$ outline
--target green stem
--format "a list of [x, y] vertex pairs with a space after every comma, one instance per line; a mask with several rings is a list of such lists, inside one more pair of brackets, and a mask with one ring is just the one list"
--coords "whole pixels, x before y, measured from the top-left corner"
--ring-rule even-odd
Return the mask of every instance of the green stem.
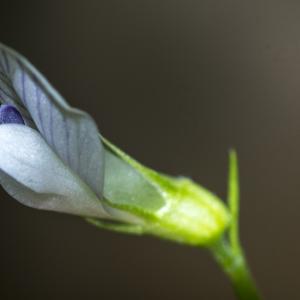
[[239, 249], [238, 252], [230, 246], [226, 241], [222, 240], [210, 248], [216, 260], [225, 273], [229, 278], [235, 291], [237, 297], [241, 300], [260, 300], [262, 299], [257, 289], [253, 278], [249, 270], [243, 251]]

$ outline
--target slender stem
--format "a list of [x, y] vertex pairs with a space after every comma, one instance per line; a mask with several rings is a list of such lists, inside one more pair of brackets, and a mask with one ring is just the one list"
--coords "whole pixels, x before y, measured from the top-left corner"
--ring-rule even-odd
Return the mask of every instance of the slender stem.
[[213, 245], [210, 248], [217, 262], [230, 279], [238, 299], [243, 300], [260, 300], [261, 298], [256, 287], [254, 280], [250, 272], [240, 243], [239, 234], [239, 204], [240, 200], [239, 189], [239, 177], [237, 156], [235, 151], [231, 150], [229, 154], [229, 165], [228, 188], [228, 204], [231, 215], [231, 223], [229, 227], [228, 232], [223, 238]]
[[241, 252], [240, 244], [239, 239], [239, 214], [240, 198], [239, 179], [239, 175], [237, 155], [235, 150], [231, 150], [229, 154], [229, 159], [228, 194], [228, 204], [231, 215], [231, 223], [228, 234], [229, 234], [229, 238], [230, 244], [233, 250], [237, 252]]
[[226, 241], [222, 240], [217, 243], [210, 248], [216, 260], [225, 273], [227, 274], [230, 280], [235, 291], [237, 297], [241, 300], [260, 300], [262, 299], [256, 287], [255, 282], [250, 272], [244, 255], [242, 250], [237, 253], [236, 249], [233, 249]]

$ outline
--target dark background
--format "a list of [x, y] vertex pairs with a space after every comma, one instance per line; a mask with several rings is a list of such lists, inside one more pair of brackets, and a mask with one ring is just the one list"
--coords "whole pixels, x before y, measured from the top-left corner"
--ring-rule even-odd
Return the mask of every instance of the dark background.
[[[37, 66], [71, 104], [87, 111], [96, 119], [102, 134], [143, 163], [164, 172], [189, 176], [215, 192], [224, 199], [226, 195], [227, 157], [229, 147], [236, 147], [240, 158], [242, 198], [241, 227], [242, 238], [250, 263], [261, 288], [267, 299], [299, 299], [300, 289], [299, 283], [300, 177], [300, 1], [198, 1], [152, 0], [124, 1], [102, 0], [95, 1], [1, 1], [0, 28], [0, 40], [21, 52]], [[0, 299], [233, 299], [232, 291], [225, 277], [205, 251], [177, 245], [147, 237], [138, 238], [102, 231], [73, 216], [39, 211], [24, 207], [1, 191], [0, 214], [1, 245], [0, 250]]]

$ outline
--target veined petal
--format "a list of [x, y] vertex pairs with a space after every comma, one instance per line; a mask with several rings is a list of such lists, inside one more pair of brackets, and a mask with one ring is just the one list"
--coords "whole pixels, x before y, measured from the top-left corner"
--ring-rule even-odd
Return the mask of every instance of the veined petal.
[[19, 201], [28, 206], [43, 209], [69, 213], [77, 215], [104, 218], [108, 216], [100, 201], [89, 187], [61, 161], [37, 131], [26, 126], [14, 124], [4, 124], [0, 126], [0, 171], [0, 181], [6, 191]]
[[79, 110], [70, 107], [60, 95], [53, 88], [41, 74], [22, 56], [10, 49], [0, 44], [0, 100], [6, 103], [11, 103], [15, 105], [24, 118], [26, 124], [30, 123], [31, 117], [36, 127], [50, 146], [63, 161], [67, 165], [86, 182], [101, 199], [103, 190], [104, 157], [102, 144], [98, 136], [97, 126], [89, 115]]

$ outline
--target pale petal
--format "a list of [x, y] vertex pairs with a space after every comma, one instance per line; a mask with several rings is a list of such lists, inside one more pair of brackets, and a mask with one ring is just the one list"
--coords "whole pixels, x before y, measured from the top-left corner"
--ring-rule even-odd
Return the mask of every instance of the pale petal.
[[0, 44], [0, 100], [6, 103], [12, 103], [19, 109], [26, 123], [30, 125], [30, 117], [34, 122], [34, 124], [46, 141], [61, 159], [91, 187], [98, 197], [102, 197], [103, 185], [104, 159], [102, 144], [98, 136], [98, 131], [94, 122], [90, 116], [79, 110], [70, 107], [60, 95], [54, 90], [43, 76], [22, 56], [10, 49]]
[[0, 181], [6, 191], [15, 198], [24, 204], [33, 207], [43, 209], [69, 213], [84, 216], [90, 216], [102, 218], [108, 216], [100, 201], [88, 186], [62, 162], [50, 148], [37, 131], [23, 125], [11, 124], [0, 125], [0, 171]]

